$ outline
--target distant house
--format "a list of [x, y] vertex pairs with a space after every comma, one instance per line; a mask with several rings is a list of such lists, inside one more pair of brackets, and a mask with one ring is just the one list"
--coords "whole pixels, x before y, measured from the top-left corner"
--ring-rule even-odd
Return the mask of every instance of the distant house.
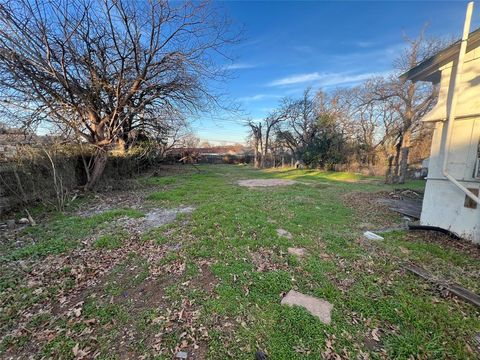
[[404, 79], [415, 81], [428, 81], [439, 86], [438, 104], [421, 120], [435, 124], [428, 167], [428, 174], [420, 222], [424, 225], [446, 229], [459, 236], [480, 244], [480, 209], [478, 196], [480, 187], [480, 29], [468, 34], [469, 23], [467, 10], [466, 28], [462, 41], [457, 42], [411, 69], [403, 75]]
[[202, 163], [218, 164], [227, 163], [243, 163], [248, 162], [251, 155], [251, 149], [240, 144], [233, 145], [228, 145], [190, 148], [182, 147], [171, 149], [168, 156], [175, 158], [178, 162], [178, 159], [182, 158], [187, 154], [193, 154], [197, 162]]
[[209, 154], [228, 155], [241, 155], [245, 153], [246, 149], [243, 145], [237, 144], [235, 145], [212, 146], [208, 147], [201, 147], [194, 149], [197, 151], [201, 154], [205, 155]]

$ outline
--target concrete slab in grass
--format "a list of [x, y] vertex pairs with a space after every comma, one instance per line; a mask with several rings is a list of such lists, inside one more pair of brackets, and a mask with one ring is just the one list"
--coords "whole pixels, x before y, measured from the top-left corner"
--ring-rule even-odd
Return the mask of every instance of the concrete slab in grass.
[[334, 306], [327, 301], [308, 295], [303, 294], [294, 290], [290, 290], [287, 294], [281, 301], [281, 305], [293, 306], [297, 306], [301, 307], [305, 309], [311, 314], [319, 319], [322, 323], [327, 324], [331, 324], [331, 312]]
[[292, 185], [297, 183], [296, 181], [283, 179], [251, 179], [247, 180], [239, 180], [238, 183], [241, 186], [252, 188], [255, 187], [268, 187], [279, 186]]
[[306, 256], [308, 254], [306, 249], [302, 248], [289, 247], [288, 249], [288, 253], [297, 257], [298, 258], [302, 258]]
[[284, 237], [288, 239], [292, 239], [293, 237], [291, 233], [284, 229], [280, 228], [278, 229], [277, 230], [277, 235], [281, 237]]

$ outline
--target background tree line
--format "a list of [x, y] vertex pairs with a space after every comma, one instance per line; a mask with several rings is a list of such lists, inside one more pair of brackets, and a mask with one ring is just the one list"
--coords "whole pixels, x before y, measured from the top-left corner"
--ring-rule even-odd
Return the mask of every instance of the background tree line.
[[315, 92], [310, 88], [306, 89], [300, 98], [285, 98], [281, 100], [279, 106], [262, 121], [248, 121], [246, 125], [250, 128], [249, 142], [253, 148], [256, 168], [278, 164], [280, 154], [289, 154], [297, 164], [328, 169], [372, 168], [377, 167], [383, 168], [388, 182], [404, 183], [407, 175], [409, 159], [415, 156], [420, 157], [428, 157], [432, 130], [426, 126], [422, 126], [421, 119], [435, 104], [438, 89], [429, 83], [415, 83], [399, 78], [401, 74], [434, 54], [447, 45], [447, 41], [438, 39], [426, 38], [423, 30], [416, 39], [405, 38], [405, 47], [394, 61], [394, 69], [390, 76], [372, 78], [353, 88], [340, 88], [329, 92], [319, 91]]

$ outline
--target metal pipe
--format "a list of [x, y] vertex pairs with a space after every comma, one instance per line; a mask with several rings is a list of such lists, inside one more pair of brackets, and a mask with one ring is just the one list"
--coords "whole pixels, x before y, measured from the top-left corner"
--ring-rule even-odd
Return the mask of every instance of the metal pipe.
[[451, 135], [455, 118], [455, 113], [457, 102], [457, 84], [460, 83], [463, 69], [464, 59], [467, 47], [474, 2], [472, 1], [468, 3], [464, 25], [462, 39], [457, 62], [457, 66], [455, 70], [452, 74], [453, 78], [451, 84], [452, 95], [451, 95], [448, 108], [448, 114], [446, 126], [446, 138], [442, 171], [444, 176], [451, 182], [461, 190], [469, 197], [478, 204], [480, 202], [480, 198], [474, 194], [448, 173], [447, 165], [448, 163], [448, 153], [451, 141]]

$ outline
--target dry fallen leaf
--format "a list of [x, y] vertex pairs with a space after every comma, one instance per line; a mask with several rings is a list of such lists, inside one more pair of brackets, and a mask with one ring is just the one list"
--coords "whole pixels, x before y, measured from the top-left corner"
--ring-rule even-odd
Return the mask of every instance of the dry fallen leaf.
[[79, 343], [76, 343], [74, 347], [73, 346], [72, 351], [75, 357], [77, 356], [79, 349]]
[[380, 339], [378, 335], [379, 335], [380, 329], [378, 328], [376, 328], [372, 330], [371, 334], [373, 339], [378, 342], [380, 341]]

